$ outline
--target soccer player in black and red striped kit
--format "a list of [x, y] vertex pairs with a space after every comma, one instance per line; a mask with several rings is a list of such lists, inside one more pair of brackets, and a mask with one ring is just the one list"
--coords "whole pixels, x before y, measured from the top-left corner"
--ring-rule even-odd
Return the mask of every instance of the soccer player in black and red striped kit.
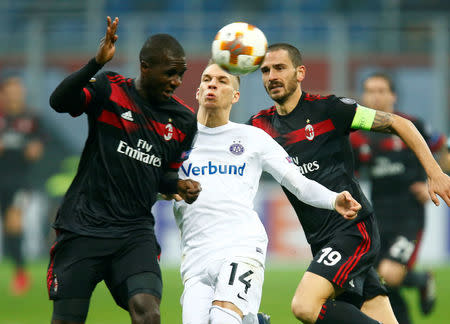
[[[399, 291], [400, 286], [408, 286], [418, 288], [420, 292], [420, 304], [423, 314], [429, 314], [435, 302], [435, 285], [433, 276], [430, 272], [413, 270], [425, 223], [425, 203], [429, 200], [429, 196], [426, 184], [426, 174], [412, 151], [394, 134], [368, 132], [353, 132], [350, 138], [356, 154], [356, 165], [361, 166], [367, 166], [367, 176], [372, 186], [371, 199], [380, 228], [381, 244], [380, 254], [377, 263], [377, 269], [389, 289], [389, 298], [396, 317], [401, 324], [411, 324], [407, 305]], [[387, 113], [393, 113], [397, 97], [392, 79], [384, 73], [375, 73], [364, 80], [362, 100], [363, 104]], [[430, 136], [421, 120], [404, 114], [399, 114], [413, 122], [416, 127], [427, 141], [432, 152], [441, 151], [445, 143], [445, 136]]]
[[15, 269], [10, 288], [12, 295], [23, 295], [28, 291], [31, 285], [31, 277], [25, 268], [25, 260], [22, 246], [25, 225], [24, 216], [29, 203], [30, 179], [33, 164], [41, 159], [44, 149], [44, 135], [41, 129], [37, 118], [26, 104], [26, 90], [22, 79], [16, 75], [7, 75], [0, 81], [0, 215], [3, 227], [5, 254], [10, 256], [14, 264]]
[[363, 129], [381, 132], [391, 132], [400, 136], [417, 155], [429, 177], [429, 190], [433, 201], [439, 205], [437, 194], [450, 206], [450, 178], [444, 174], [434, 159], [426, 143], [411, 122], [396, 115], [376, 111], [359, 105], [353, 100], [332, 95], [324, 97], [303, 92], [301, 86], [306, 70], [298, 49], [288, 44], [275, 44], [270, 46], [261, 67], [263, 84], [268, 94], [274, 100], [275, 105], [251, 117], [250, 123], [265, 130], [285, 149], [304, 175], [336, 191], [347, 190], [363, 206], [355, 220], [348, 221], [333, 212], [307, 206], [299, 201], [283, 188], [295, 210], [303, 227], [314, 257], [297, 288], [291, 305], [294, 316], [305, 323], [332, 324], [397, 323], [383, 287], [373, 266], [379, 250], [380, 241], [377, 224], [370, 204], [364, 196], [354, 175], [354, 164], [349, 137], [351, 129]]
[[177, 174], [178, 167], [187, 156], [196, 132], [196, 119], [194, 113], [172, 94], [181, 83], [186, 67], [184, 50], [176, 39], [166, 34], [158, 34], [147, 39], [140, 52], [140, 75], [135, 79], [130, 79], [113, 72], [103, 72], [93, 76], [114, 56], [118, 18], [113, 21], [108, 16], [106, 34], [95, 56], [88, 64], [62, 81], [51, 95], [50, 104], [57, 112], [66, 112], [76, 116], [86, 113], [89, 125], [89, 134], [81, 158], [76, 176], [66, 194], [53, 226], [57, 232], [57, 238], [51, 249], [47, 280], [49, 296], [53, 301], [53, 324], [78, 324], [86, 321], [91, 294], [97, 284], [104, 280], [117, 304], [129, 312], [132, 323], [147, 324], [160, 324], [159, 306], [162, 293], [162, 282], [158, 258], [160, 250], [154, 231], [154, 218], [150, 210], [156, 199], [157, 193], [170, 194], [179, 193], [188, 204], [194, 202], [201, 189], [198, 182], [190, 180], [179, 180]]

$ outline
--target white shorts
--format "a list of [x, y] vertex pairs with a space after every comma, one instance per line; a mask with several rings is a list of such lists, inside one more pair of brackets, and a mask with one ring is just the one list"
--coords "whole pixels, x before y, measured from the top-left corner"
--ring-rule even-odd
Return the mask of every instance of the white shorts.
[[183, 294], [180, 301], [183, 309], [182, 314], [183, 324], [209, 324], [209, 314], [213, 301], [224, 301], [232, 303], [241, 310], [244, 316], [253, 316], [257, 314], [259, 309], [262, 294], [262, 290], [264, 278], [264, 268], [262, 264], [254, 259], [242, 257], [233, 257], [235, 258], [224, 259], [210, 264], [203, 274], [191, 278], [186, 281]]

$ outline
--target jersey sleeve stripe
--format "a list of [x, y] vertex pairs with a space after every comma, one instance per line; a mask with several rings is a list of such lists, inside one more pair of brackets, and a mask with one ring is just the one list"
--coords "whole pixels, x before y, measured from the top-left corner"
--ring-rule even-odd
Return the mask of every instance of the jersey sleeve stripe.
[[[324, 134], [331, 131], [335, 129], [334, 125], [331, 119], [327, 119], [327, 120], [314, 124], [312, 126], [314, 130], [314, 137]], [[302, 141], [306, 139], [306, 135], [305, 128], [303, 128], [286, 134], [282, 136], [286, 138], [286, 145], [292, 144], [295, 143]]]
[[186, 104], [183, 100], [178, 97], [174, 95], [171, 97], [177, 102], [182, 105], [193, 113], [195, 113], [195, 110], [191, 107]]
[[110, 83], [111, 89], [110, 100], [116, 103], [122, 107], [138, 113], [140, 113], [139, 109], [128, 96], [124, 89], [119, 86], [119, 85], [114, 83]]
[[274, 114], [276, 110], [275, 106], [272, 107], [268, 109], [264, 110], [263, 110], [258, 113], [251, 118], [254, 119], [255, 119], [261, 116], [269, 116], [274, 115]]

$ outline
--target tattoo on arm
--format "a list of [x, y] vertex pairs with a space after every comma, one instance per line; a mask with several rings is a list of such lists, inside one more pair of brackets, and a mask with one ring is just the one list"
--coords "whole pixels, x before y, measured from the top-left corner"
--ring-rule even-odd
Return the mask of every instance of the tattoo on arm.
[[393, 114], [379, 111], [377, 111], [371, 128], [371, 131], [386, 133], [396, 133], [391, 127], [393, 123], [393, 118], [394, 118]]

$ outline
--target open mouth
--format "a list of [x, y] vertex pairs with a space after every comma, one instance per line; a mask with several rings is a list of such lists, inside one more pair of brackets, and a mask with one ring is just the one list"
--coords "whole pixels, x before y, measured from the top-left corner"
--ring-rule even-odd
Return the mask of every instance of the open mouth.
[[216, 97], [217, 96], [212, 93], [207, 93], [205, 97], [207, 98], [205, 99], [212, 100], [216, 98]]

